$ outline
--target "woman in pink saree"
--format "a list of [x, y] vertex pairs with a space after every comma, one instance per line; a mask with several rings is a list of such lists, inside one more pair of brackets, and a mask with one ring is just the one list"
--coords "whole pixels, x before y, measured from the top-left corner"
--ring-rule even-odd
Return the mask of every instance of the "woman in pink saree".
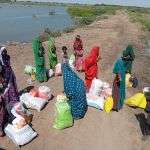
[[73, 49], [74, 47], [75, 61], [75, 67], [77, 71], [83, 71], [84, 69], [83, 63], [84, 65], [83, 53], [84, 53], [82, 40], [80, 39], [80, 35], [77, 35], [74, 42]]

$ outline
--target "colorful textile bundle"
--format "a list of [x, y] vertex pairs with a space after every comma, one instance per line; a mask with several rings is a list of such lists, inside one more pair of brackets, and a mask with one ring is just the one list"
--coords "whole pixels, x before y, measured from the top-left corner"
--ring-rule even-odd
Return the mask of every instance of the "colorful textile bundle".
[[80, 119], [84, 117], [87, 110], [86, 92], [86, 91], [84, 83], [78, 76], [70, 67], [67, 63], [63, 63], [65, 64], [62, 64], [62, 69], [64, 84], [64, 90], [66, 95], [69, 99], [69, 103], [71, 107], [71, 112], [73, 116], [73, 119]]
[[55, 104], [56, 110], [56, 114], [54, 123], [53, 127], [57, 129], [64, 129], [72, 126], [73, 124], [73, 120], [71, 112], [71, 109], [67, 101], [68, 101], [67, 97], [63, 95], [58, 95], [57, 98], [57, 100]]

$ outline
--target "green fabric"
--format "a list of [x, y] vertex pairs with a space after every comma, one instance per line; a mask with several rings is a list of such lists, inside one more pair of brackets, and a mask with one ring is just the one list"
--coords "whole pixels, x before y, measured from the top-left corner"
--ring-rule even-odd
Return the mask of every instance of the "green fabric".
[[57, 63], [57, 58], [56, 51], [54, 43], [54, 39], [50, 38], [49, 37], [48, 46], [48, 51], [49, 59], [49, 63], [50, 69], [54, 69]]
[[41, 81], [39, 82], [47, 81], [46, 69], [45, 64], [45, 58], [44, 54], [43, 57], [39, 57], [40, 42], [39, 38], [35, 38], [32, 43], [32, 47], [33, 49], [35, 62], [36, 72], [36, 80]]
[[128, 45], [127, 47], [123, 52], [123, 57], [127, 57], [130, 59], [125, 61], [126, 71], [127, 72], [131, 73], [132, 69], [132, 62], [134, 61], [135, 57], [134, 51], [132, 45]]
[[125, 86], [126, 88], [125, 84], [125, 80], [126, 70], [124, 62], [122, 59], [118, 59], [114, 66], [113, 73], [118, 74], [122, 77], [121, 78], [119, 89], [119, 96], [120, 100], [119, 98], [119, 103], [118, 106], [120, 110], [122, 108], [124, 103], [126, 93], [125, 95]]
[[56, 110], [56, 116], [53, 127], [57, 129], [64, 129], [72, 126], [73, 124], [73, 120], [71, 112], [71, 109], [68, 103], [66, 102], [68, 101], [60, 101], [62, 102], [57, 101], [55, 104]]

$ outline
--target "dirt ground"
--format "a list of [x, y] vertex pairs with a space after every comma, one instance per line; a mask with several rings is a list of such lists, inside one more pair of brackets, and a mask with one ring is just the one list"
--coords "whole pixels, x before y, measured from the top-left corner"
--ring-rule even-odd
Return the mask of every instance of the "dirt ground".
[[[33, 127], [38, 134], [38, 137], [28, 144], [22, 147], [21, 150], [84, 150], [90, 149], [95, 150], [99, 149], [110, 150], [149, 150], [150, 146], [149, 142], [150, 138], [145, 141], [142, 141], [142, 136], [138, 122], [136, 119], [135, 114], [144, 111], [139, 109], [133, 109], [126, 106], [119, 112], [112, 112], [108, 114], [93, 108], [89, 108], [85, 118], [81, 120], [75, 121], [73, 127], [60, 131], [52, 128], [54, 117], [54, 109], [55, 97], [46, 107], [46, 108], [39, 113], [35, 111], [32, 111], [34, 115], [33, 122], [32, 121]], [[85, 55], [93, 46], [97, 45], [101, 46], [101, 56], [102, 58], [99, 64], [99, 78], [112, 84], [113, 78], [112, 70], [114, 62], [121, 54], [121, 51], [126, 47], [128, 43], [132, 43], [135, 46], [136, 58], [134, 65], [133, 71], [137, 76], [139, 80], [139, 87], [136, 89], [128, 89], [127, 96], [128, 97], [136, 92], [141, 91], [143, 87], [150, 84], [150, 76], [149, 78], [150, 67], [148, 68], [150, 62], [149, 55], [144, 51], [143, 33], [139, 25], [131, 23], [127, 15], [123, 12], [119, 12], [114, 16], [110, 16], [108, 19], [97, 21], [86, 27], [77, 29], [72, 33], [64, 34], [60, 37], [56, 39], [57, 54], [61, 57], [61, 46], [67, 45], [71, 54], [72, 50], [72, 46], [75, 35], [80, 34], [83, 40], [85, 51]], [[24, 66], [28, 64], [33, 64], [33, 56], [31, 44], [18, 44], [16, 45], [8, 45], [7, 47], [11, 56], [12, 65], [16, 74], [18, 86], [20, 90], [28, 86], [26, 81], [29, 77], [23, 74]], [[55, 77], [42, 85], [48, 85], [52, 89], [54, 96], [63, 91], [62, 77]], [[5, 149], [10, 150], [16, 150], [16, 147], [9, 138], [5, 137], [0, 139], [0, 146]], [[48, 45], [44, 42], [45, 47]], [[39, 85], [35, 82], [35, 86]]]

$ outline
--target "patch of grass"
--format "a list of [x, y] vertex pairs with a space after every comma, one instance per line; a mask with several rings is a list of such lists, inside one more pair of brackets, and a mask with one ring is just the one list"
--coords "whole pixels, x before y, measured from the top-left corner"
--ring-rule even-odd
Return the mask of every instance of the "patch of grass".
[[150, 31], [150, 9], [138, 8], [131, 8], [127, 9], [128, 11], [128, 13], [130, 17], [131, 21], [136, 22], [142, 23], [140, 24], [142, 25], [144, 30], [149, 31]]
[[88, 25], [92, 23], [96, 18], [105, 14], [110, 15], [115, 15], [116, 11], [116, 10], [121, 9], [117, 6], [113, 6], [101, 5], [75, 5], [71, 6], [68, 6], [68, 9], [67, 9], [71, 16], [77, 20], [77, 22], [81, 25]]

